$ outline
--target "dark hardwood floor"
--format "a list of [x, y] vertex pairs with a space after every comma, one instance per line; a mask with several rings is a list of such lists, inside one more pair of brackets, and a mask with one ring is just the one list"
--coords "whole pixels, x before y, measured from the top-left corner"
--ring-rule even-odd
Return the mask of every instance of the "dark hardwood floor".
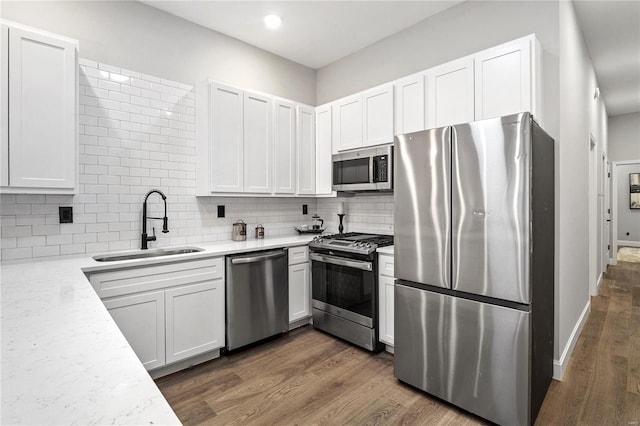
[[[386, 353], [373, 355], [307, 326], [293, 331], [289, 335], [239, 353], [233, 354], [157, 380], [158, 386], [184, 425], [207, 424], [259, 424], [263, 425], [326, 424], [335, 425], [388, 424], [461, 425], [482, 424], [483, 420], [398, 382], [393, 375], [393, 355]], [[577, 344], [562, 382], [553, 381], [535, 424], [572, 425], [576, 424], [611, 425], [637, 425], [640, 420], [640, 264], [620, 263], [610, 268], [602, 285], [600, 296], [592, 299], [592, 311]]]

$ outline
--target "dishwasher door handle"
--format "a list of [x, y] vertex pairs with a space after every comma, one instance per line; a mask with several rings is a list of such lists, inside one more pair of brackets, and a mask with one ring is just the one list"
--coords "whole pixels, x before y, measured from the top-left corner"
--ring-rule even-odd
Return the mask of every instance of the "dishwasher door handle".
[[261, 255], [252, 256], [246, 257], [232, 258], [231, 261], [232, 264], [241, 264], [254, 263], [276, 258], [286, 255], [287, 252], [284, 250], [281, 251], [273, 252]]
[[358, 269], [366, 271], [372, 271], [372, 263], [370, 262], [347, 259], [334, 256], [311, 253], [309, 259], [321, 262], [331, 264]]

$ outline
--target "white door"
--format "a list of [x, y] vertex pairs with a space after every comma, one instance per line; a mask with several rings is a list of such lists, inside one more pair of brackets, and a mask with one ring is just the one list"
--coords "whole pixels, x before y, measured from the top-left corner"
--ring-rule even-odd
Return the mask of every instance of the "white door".
[[315, 113], [313, 107], [299, 105], [297, 108], [297, 129], [298, 151], [298, 170], [297, 174], [298, 184], [298, 194], [315, 194]]
[[427, 128], [436, 128], [474, 121], [474, 88], [473, 57], [468, 57], [450, 62], [428, 70], [426, 74], [427, 86], [426, 92], [427, 106], [426, 118]]
[[394, 279], [386, 276], [379, 276], [379, 289], [380, 299], [379, 303], [380, 317], [379, 323], [380, 327], [379, 334], [379, 340], [387, 345], [394, 346], [394, 293], [395, 289], [394, 284]]
[[217, 83], [210, 83], [210, 100], [211, 108], [210, 117], [211, 147], [210, 153], [211, 157], [210, 162], [212, 169], [210, 171], [212, 192], [242, 192], [244, 185], [244, 174], [243, 145], [244, 135], [243, 112], [244, 94], [241, 89]]
[[316, 168], [316, 194], [330, 194], [332, 191], [332, 126], [331, 105], [326, 105], [315, 109], [316, 123]]
[[393, 143], [394, 139], [394, 89], [393, 84], [386, 84], [386, 85], [365, 91], [362, 95], [363, 111], [363, 146], [371, 146], [389, 143]]
[[603, 158], [603, 170], [604, 200], [603, 213], [602, 217], [604, 218], [603, 229], [603, 260], [602, 258], [603, 270], [605, 272], [610, 261], [612, 244], [611, 237], [611, 199], [610, 195], [611, 177], [611, 164], [604, 155]]
[[283, 194], [291, 194], [295, 193], [296, 187], [296, 128], [295, 124], [296, 118], [295, 103], [279, 99], [274, 99], [274, 163], [274, 193]]
[[165, 293], [166, 313], [166, 362], [171, 363], [223, 347], [225, 342], [224, 282], [221, 278], [200, 283], [168, 289]]
[[165, 365], [165, 314], [164, 291], [156, 291], [104, 300], [105, 306], [143, 365], [149, 370]]
[[9, 26], [8, 69], [9, 87], [8, 94], [9, 116], [8, 124], [9, 158], [9, 185], [13, 187], [38, 188], [62, 188], [71, 189], [75, 188], [77, 155], [76, 97], [77, 77], [76, 51], [73, 43]]
[[476, 120], [500, 116], [532, 110], [531, 93], [532, 89], [531, 70], [531, 39], [523, 38], [486, 50], [474, 55], [475, 61], [475, 116]]
[[333, 126], [333, 134], [334, 152], [362, 147], [363, 135], [363, 119], [362, 96], [358, 94], [337, 101], [333, 103], [333, 112], [332, 116]]
[[251, 92], [244, 91], [244, 192], [267, 193], [272, 192], [271, 173], [271, 145], [272, 137], [271, 133], [272, 125], [272, 99], [268, 96]]
[[394, 82], [395, 106], [395, 134], [401, 134], [419, 131], [425, 129], [425, 73], [420, 73], [396, 81]]
[[309, 262], [289, 266], [289, 320], [290, 322], [311, 316], [310, 305], [311, 298], [310, 293], [310, 273]]

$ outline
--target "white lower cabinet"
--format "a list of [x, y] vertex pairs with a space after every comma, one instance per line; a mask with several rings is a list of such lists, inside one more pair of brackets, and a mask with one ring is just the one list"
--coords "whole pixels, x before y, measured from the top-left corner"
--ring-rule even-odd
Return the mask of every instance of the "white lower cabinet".
[[165, 291], [166, 335], [166, 362], [170, 363], [182, 360], [224, 346], [225, 342], [225, 329], [224, 319], [220, 321], [219, 314], [224, 311], [224, 281], [220, 279], [211, 282], [196, 284], [169, 289]]
[[293, 247], [289, 249], [289, 271], [288, 275], [289, 281], [289, 322], [300, 320], [311, 316], [311, 306], [310, 265], [307, 246]]
[[154, 291], [110, 299], [103, 302], [105, 306], [143, 365], [148, 371], [165, 365], [165, 320], [164, 291]]
[[379, 330], [379, 341], [390, 346], [394, 346], [394, 298], [395, 280], [393, 276], [394, 259], [393, 255], [378, 254], [379, 274], [379, 322], [378, 326]]
[[221, 348], [225, 345], [225, 306], [224, 257], [100, 272], [89, 275], [90, 281], [107, 309], [136, 354], [147, 370], [152, 370]]

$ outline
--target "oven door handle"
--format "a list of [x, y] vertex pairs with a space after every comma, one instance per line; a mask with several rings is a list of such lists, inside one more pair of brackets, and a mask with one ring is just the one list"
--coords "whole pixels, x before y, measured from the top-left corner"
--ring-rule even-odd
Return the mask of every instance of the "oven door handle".
[[309, 259], [321, 262], [331, 264], [363, 270], [368, 271], [372, 271], [372, 263], [370, 262], [347, 259], [334, 256], [311, 253]]

